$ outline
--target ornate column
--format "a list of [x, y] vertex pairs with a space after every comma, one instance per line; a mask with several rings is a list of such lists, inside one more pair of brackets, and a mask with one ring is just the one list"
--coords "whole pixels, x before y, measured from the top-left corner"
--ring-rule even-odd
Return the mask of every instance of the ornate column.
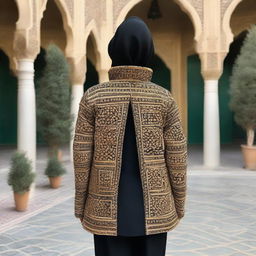
[[221, 1], [203, 1], [203, 11], [202, 15], [203, 19], [203, 30], [201, 35], [198, 39], [198, 42], [196, 46], [198, 52], [201, 60], [201, 72], [204, 79], [204, 147], [203, 158], [205, 167], [213, 169], [220, 165], [220, 131], [219, 108], [218, 81], [223, 71], [223, 65], [224, 59], [228, 51], [228, 46], [222, 33], [221, 16]]
[[74, 131], [76, 123], [79, 108], [79, 104], [84, 93], [84, 85], [86, 73], [86, 56], [81, 56], [83, 57], [69, 58], [68, 59], [72, 68], [72, 73], [71, 77], [72, 85], [72, 91], [71, 110], [71, 114], [73, 117], [73, 121], [71, 134], [70, 149], [70, 160], [73, 161], [73, 143]]
[[205, 79], [204, 92], [204, 165], [207, 167], [215, 167], [219, 166], [220, 162], [220, 135], [219, 112], [218, 88], [218, 79], [214, 80], [215, 79]]
[[[36, 104], [34, 82], [34, 61], [40, 50], [40, 30], [37, 21], [36, 5], [34, 4], [31, 10], [33, 15], [29, 18], [36, 17], [32, 20], [28, 19], [26, 20], [23, 12], [21, 12], [22, 18], [20, 17], [16, 25], [16, 30], [14, 36], [14, 43], [13, 43], [15, 55], [14, 56], [17, 61], [17, 76], [18, 80], [17, 111], [17, 138], [18, 136], [17, 147], [18, 151], [23, 151], [32, 162], [32, 171], [36, 173]], [[35, 182], [33, 182], [30, 187], [31, 195], [29, 196], [33, 197], [35, 188]]]
[[34, 59], [18, 59], [18, 68], [17, 72], [18, 76], [18, 107], [17, 111], [18, 115], [18, 129], [17, 133], [18, 137], [18, 150], [26, 152], [28, 157], [32, 160], [33, 167], [33, 171], [35, 171], [36, 151], [36, 112], [35, 99], [34, 76]]
[[205, 53], [201, 53], [200, 55], [202, 66], [202, 74], [204, 78], [204, 136], [203, 151], [204, 166], [208, 168], [217, 168], [220, 164], [220, 132], [219, 109], [218, 81], [223, 71], [222, 66], [225, 54], [227, 53], [215, 52], [207, 52]]

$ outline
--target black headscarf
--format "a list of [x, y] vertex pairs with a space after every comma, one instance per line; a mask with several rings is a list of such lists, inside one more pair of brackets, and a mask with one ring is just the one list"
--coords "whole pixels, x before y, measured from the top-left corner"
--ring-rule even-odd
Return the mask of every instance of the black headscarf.
[[118, 27], [114, 36], [111, 40], [108, 46], [108, 51], [109, 55], [112, 60], [112, 67], [115, 66], [129, 65], [136, 66], [141, 66], [150, 67], [152, 59], [154, 55], [154, 47], [152, 37], [149, 29], [142, 19], [134, 16], [127, 19]]

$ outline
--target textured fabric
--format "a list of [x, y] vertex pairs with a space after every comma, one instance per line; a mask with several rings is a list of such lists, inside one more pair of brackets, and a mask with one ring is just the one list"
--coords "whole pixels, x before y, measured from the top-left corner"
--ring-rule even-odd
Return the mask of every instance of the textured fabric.
[[95, 256], [165, 256], [167, 237], [167, 232], [164, 233], [144, 236], [134, 237], [127, 237], [117, 236], [119, 237], [112, 236], [98, 235], [94, 235], [94, 242]]
[[[141, 181], [139, 165], [137, 151], [135, 130], [131, 104], [129, 102], [128, 116], [125, 131], [123, 147], [121, 173], [118, 190], [117, 234], [124, 236], [140, 236], [145, 235], [145, 212], [143, 198], [143, 193]], [[115, 80], [138, 79], [138, 74], [133, 72], [133, 69], [130, 69], [123, 66], [126, 70], [121, 72], [119, 65], [124, 65], [149, 66], [151, 60], [154, 53], [153, 40], [150, 32], [144, 21], [137, 17], [130, 17], [123, 22], [118, 28], [108, 47], [109, 54], [112, 60], [112, 66], [118, 66], [117, 69], [112, 69], [110, 73], [110, 80], [112, 80], [112, 75]], [[141, 77], [139, 77], [140, 81], [149, 81], [152, 75], [152, 69], [141, 69]]]
[[136, 143], [136, 137], [133, 117], [131, 104], [129, 104], [128, 115], [125, 129], [125, 133], [123, 146], [122, 161], [121, 174], [119, 183], [118, 198], [118, 210], [117, 221], [118, 235], [125, 236], [141, 236], [145, 235], [145, 221], [143, 195], [139, 166], [137, 150]]
[[110, 72], [109, 73], [109, 79], [117, 81], [118, 80], [126, 80], [133, 81], [131, 80], [140, 81], [147, 81], [151, 80], [152, 76], [152, 69], [144, 67], [134, 66], [118, 66], [116, 67], [112, 67]]
[[109, 55], [112, 60], [112, 66], [128, 65], [149, 67], [151, 64], [152, 58], [154, 55], [154, 47], [152, 37], [150, 32], [147, 26], [144, 21], [137, 17], [130, 17], [124, 21], [119, 26], [116, 31], [108, 46], [108, 51]]
[[[169, 91], [149, 81], [140, 81], [145, 69], [134, 67], [124, 68], [120, 67], [120, 72], [115, 71], [116, 77], [112, 73], [112, 68], [109, 72], [112, 79], [108, 82], [92, 86], [86, 91], [81, 100], [75, 130], [73, 146], [75, 185], [75, 216], [81, 218], [83, 227], [90, 232], [96, 234], [117, 236], [117, 204], [118, 188], [121, 168], [122, 150], [127, 113], [130, 101], [132, 106], [135, 126], [139, 164], [141, 174], [144, 202], [145, 215], [146, 235], [166, 232], [174, 228], [184, 215], [184, 211], [186, 192], [186, 173], [187, 155], [186, 138], [183, 132], [177, 104]], [[117, 79], [124, 76], [123, 72], [133, 73], [133, 81]]]

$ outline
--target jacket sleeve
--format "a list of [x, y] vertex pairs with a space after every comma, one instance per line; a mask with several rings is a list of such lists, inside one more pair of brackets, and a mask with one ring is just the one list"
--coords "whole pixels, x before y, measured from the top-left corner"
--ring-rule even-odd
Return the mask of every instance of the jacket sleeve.
[[73, 144], [73, 162], [74, 166], [75, 188], [75, 217], [79, 218], [83, 217], [84, 213], [84, 209], [85, 201], [87, 196], [87, 192], [92, 159], [94, 146], [93, 147], [94, 135], [94, 114], [93, 107], [89, 105], [88, 100], [88, 91], [86, 91], [79, 104], [79, 108], [78, 115], [76, 123]]
[[174, 198], [176, 210], [179, 218], [183, 217], [185, 212], [184, 207], [185, 207], [185, 203], [187, 187], [187, 144], [186, 137], [183, 131], [178, 107], [176, 102], [172, 96], [170, 92], [168, 94], [167, 112], [165, 124], [164, 129], [165, 157], [169, 174], [170, 181]]

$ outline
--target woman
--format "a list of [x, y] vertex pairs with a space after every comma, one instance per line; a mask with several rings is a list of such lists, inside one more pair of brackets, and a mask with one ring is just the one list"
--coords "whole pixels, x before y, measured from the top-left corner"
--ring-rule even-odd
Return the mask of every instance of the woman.
[[93, 86], [86, 91], [81, 101], [77, 120], [73, 147], [75, 180], [75, 216], [80, 219], [84, 229], [94, 234], [95, 256], [145, 256], [165, 256], [167, 232], [177, 226], [184, 213], [186, 193], [186, 173], [187, 157], [186, 138], [183, 132], [177, 104], [169, 91], [151, 82], [152, 71], [149, 67], [154, 53], [154, 47], [150, 31], [144, 22], [136, 17], [130, 17], [121, 24], [109, 44], [109, 54], [112, 60], [112, 67], [109, 71], [109, 82], [104, 83]]

